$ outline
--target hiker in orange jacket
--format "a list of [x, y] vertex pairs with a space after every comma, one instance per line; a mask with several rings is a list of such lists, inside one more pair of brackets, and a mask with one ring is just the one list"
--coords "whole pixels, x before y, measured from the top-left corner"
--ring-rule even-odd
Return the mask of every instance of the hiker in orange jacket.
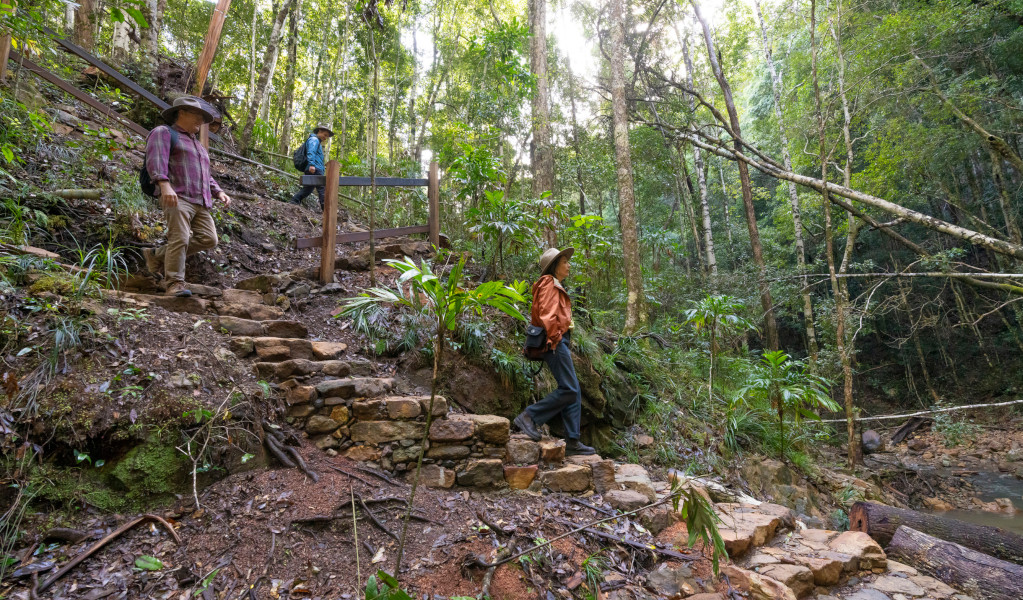
[[558, 383], [558, 387], [540, 401], [528, 407], [514, 419], [515, 425], [535, 442], [542, 438], [537, 428], [560, 414], [566, 434], [566, 455], [594, 455], [596, 450], [580, 442], [581, 400], [581, 390], [575, 371], [569, 346], [573, 327], [570, 298], [562, 283], [570, 271], [570, 259], [575, 249], [570, 247], [562, 251], [550, 247], [540, 257], [541, 278], [532, 286], [533, 302], [531, 310], [531, 321], [533, 325], [544, 327], [547, 337], [547, 351], [542, 358]]

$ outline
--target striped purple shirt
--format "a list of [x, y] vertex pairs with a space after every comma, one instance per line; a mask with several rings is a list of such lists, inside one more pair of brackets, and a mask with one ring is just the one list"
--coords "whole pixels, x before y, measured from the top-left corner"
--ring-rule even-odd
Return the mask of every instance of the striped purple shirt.
[[175, 126], [178, 133], [178, 140], [175, 148], [170, 149], [171, 137], [169, 126], [159, 126], [152, 130], [147, 140], [146, 157], [146, 167], [152, 180], [157, 183], [161, 181], [170, 181], [172, 187], [179, 198], [188, 202], [205, 206], [208, 210], [213, 206], [213, 198], [223, 190], [212, 177], [208, 152], [198, 140], [198, 136], [194, 136]]

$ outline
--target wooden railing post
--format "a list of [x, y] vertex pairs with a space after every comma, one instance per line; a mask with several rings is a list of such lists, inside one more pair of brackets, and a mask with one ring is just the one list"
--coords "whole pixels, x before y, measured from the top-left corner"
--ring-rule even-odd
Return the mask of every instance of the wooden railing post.
[[327, 163], [325, 175], [326, 179], [324, 208], [323, 215], [323, 229], [321, 250], [320, 283], [327, 284], [333, 282], [333, 277], [335, 266], [335, 251], [337, 231], [337, 214], [340, 168], [338, 160], [332, 160]]
[[208, 151], [210, 146], [209, 143], [209, 134], [210, 136], [209, 124], [203, 123], [201, 126], [199, 135], [200, 139], [200, 142]]
[[201, 98], [207, 77], [214, 58], [231, 0], [218, 0], [212, 14], [205, 40], [203, 49], [198, 60], [194, 95]]
[[429, 213], [428, 220], [430, 244], [439, 248], [440, 244], [440, 224], [439, 201], [439, 170], [438, 163], [434, 161], [430, 163], [428, 181], [428, 199]]
[[[12, 35], [10, 30], [6, 30], [0, 38], [0, 82], [6, 81], [8, 73], [8, 62], [10, 57], [10, 53], [12, 45]], [[0, 10], [5, 13], [13, 13], [16, 3], [14, 0], [4, 0], [2, 3], [9, 6]]]

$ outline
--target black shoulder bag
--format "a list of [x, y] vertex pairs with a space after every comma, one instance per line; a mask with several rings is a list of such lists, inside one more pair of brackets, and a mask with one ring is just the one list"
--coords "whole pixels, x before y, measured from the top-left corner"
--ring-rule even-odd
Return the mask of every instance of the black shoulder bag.
[[545, 329], [541, 326], [529, 324], [526, 328], [526, 334], [525, 343], [523, 349], [523, 354], [529, 361], [542, 361], [547, 351], [546, 347], [547, 343], [547, 335]]

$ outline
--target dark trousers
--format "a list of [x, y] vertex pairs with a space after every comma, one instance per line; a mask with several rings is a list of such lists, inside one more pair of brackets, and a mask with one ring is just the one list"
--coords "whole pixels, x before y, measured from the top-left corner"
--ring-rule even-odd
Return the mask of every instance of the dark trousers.
[[566, 333], [555, 349], [544, 355], [544, 361], [558, 383], [558, 387], [537, 403], [529, 406], [525, 410], [537, 426], [541, 426], [560, 414], [563, 422], [567, 439], [580, 439], [581, 403], [581, 389], [574, 368], [570, 348], [570, 331]]
[[[291, 203], [299, 204], [315, 190], [318, 196], [320, 208], [324, 208], [324, 202], [325, 186], [303, 186], [291, 199]], [[312, 175], [321, 174], [317, 168]]]

